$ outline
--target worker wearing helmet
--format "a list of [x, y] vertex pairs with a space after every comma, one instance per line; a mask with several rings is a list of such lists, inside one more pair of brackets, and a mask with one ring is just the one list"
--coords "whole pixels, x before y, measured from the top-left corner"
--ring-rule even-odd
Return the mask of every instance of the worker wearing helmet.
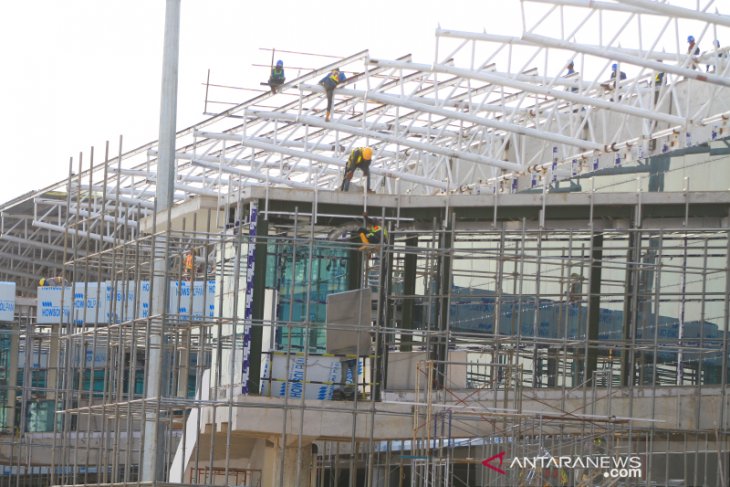
[[368, 248], [368, 246], [376, 244], [388, 244], [388, 233], [384, 226], [380, 225], [368, 216], [367, 212], [363, 212], [363, 220], [364, 226], [358, 230], [358, 234], [361, 241], [364, 245], [361, 250]]
[[687, 39], [688, 44], [687, 55], [691, 56], [692, 58], [690, 65], [691, 69], [697, 69], [698, 65], [697, 64], [697, 59], [694, 57], [700, 55], [700, 49], [695, 40], [694, 36], [690, 35]]
[[39, 286], [43, 287], [62, 286], [67, 285], [67, 282], [64, 277], [60, 276], [54, 277], [44, 277], [39, 280]]
[[368, 147], [360, 147], [352, 150], [347, 162], [341, 187], [341, 191], [348, 191], [350, 182], [354, 174], [355, 170], [359, 168], [363, 173], [367, 180], [367, 191], [372, 192], [370, 188], [370, 173], [369, 169], [372, 159], [372, 148]]
[[[612, 70], [609, 81], [601, 84], [604, 89], [611, 91], [617, 91], [619, 86], [619, 81], [627, 79], [626, 73], [619, 70], [619, 65], [615, 62], [611, 67]], [[618, 99], [620, 100], [621, 96], [619, 95]], [[613, 102], [613, 97], [611, 99]]]
[[333, 98], [334, 90], [337, 85], [347, 80], [345, 74], [340, 71], [339, 68], [335, 68], [327, 75], [318, 82], [324, 88], [327, 99], [327, 104], [325, 121], [329, 121], [331, 116], [331, 112], [333, 104]]
[[186, 281], [190, 281], [194, 279], [195, 265], [195, 253], [193, 249], [189, 249], [184, 258], [183, 265], [183, 276]]
[[278, 60], [274, 68], [272, 68], [270, 77], [268, 81], [268, 85], [270, 86], [273, 93], [276, 93], [279, 87], [284, 84], [285, 80], [285, 75], [282, 60]]
[[612, 80], [625, 80], [627, 77], [625, 72], [621, 71], [618, 70], [618, 64], [614, 63], [613, 65], [612, 63], [612, 72], [610, 78]]
[[696, 43], [694, 36], [690, 35], [687, 39], [688, 45], [687, 54], [692, 55], [699, 55], [700, 53], [700, 49], [698, 45]]

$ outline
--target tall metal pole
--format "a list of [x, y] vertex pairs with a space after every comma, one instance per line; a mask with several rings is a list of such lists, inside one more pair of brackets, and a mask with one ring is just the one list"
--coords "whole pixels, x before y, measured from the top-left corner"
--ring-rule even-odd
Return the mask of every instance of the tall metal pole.
[[[143, 481], [165, 481], [164, 431], [159, 416], [159, 399], [166, 389], [162, 383], [164, 354], [162, 349], [169, 295], [167, 260], [165, 256], [167, 249], [166, 238], [156, 238], [153, 278], [152, 316], [162, 316], [159, 332], [152, 333], [149, 339], [149, 344], [146, 383], [146, 397], [154, 406], [150, 407], [149, 402], [145, 410], [145, 425], [142, 473], [141, 477]], [[158, 216], [165, 216], [173, 203], [175, 172], [175, 153], [180, 13], [181, 0], [166, 0], [166, 7], [159, 134], [159, 144], [156, 187], [156, 208]]]

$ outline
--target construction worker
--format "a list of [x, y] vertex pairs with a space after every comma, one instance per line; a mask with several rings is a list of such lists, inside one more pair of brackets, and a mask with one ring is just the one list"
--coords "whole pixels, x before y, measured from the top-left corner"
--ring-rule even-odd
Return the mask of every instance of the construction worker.
[[720, 50], [720, 41], [716, 39], [713, 42], [714, 52], [714, 56], [718, 62], [718, 64], [708, 64], [705, 71], [713, 73], [722, 71], [724, 67], [723, 64], [724, 58], [726, 57], [726, 53]]
[[67, 284], [66, 279], [61, 276], [58, 276], [49, 278], [44, 277], [39, 280], [39, 286], [43, 287], [58, 286], [62, 286]]
[[368, 216], [367, 212], [363, 212], [364, 227], [358, 230], [358, 236], [363, 244], [360, 248], [360, 250], [365, 250], [369, 248], [373, 245], [383, 244], [387, 244], [388, 240], [388, 233], [384, 226], [378, 224]]
[[[610, 91], [618, 91], [619, 86], [619, 82], [627, 79], [626, 73], [619, 70], [619, 67], [617, 63], [612, 64], [612, 69], [609, 81], [601, 84], [604, 89]], [[619, 94], [618, 99], [620, 101], [622, 97]], [[614, 101], [613, 95], [609, 100]]]
[[[567, 64], [566, 69], [566, 73], [564, 77], [568, 78], [571, 77], [575, 77], [576, 73], [575, 69], [574, 68], [574, 63], [572, 60]], [[568, 88], [570, 92], [578, 92], [579, 90], [577, 86], [573, 86], [573, 87]]]
[[610, 79], [613, 83], [613, 87], [616, 88], [619, 80], [623, 80], [627, 79], [626, 73], [618, 70], [618, 64], [614, 63], [613, 65], [612, 63], [612, 72], [610, 78]]
[[354, 400], [357, 393], [358, 373], [358, 358], [348, 355], [340, 359], [340, 364], [341, 368], [340, 375], [340, 383], [338, 388], [333, 391], [333, 400]]
[[372, 192], [370, 188], [370, 173], [369, 169], [372, 159], [372, 148], [368, 147], [360, 147], [352, 150], [347, 162], [341, 187], [341, 191], [348, 191], [350, 182], [356, 169], [360, 168], [367, 180], [367, 191]]
[[191, 248], [187, 253], [184, 259], [183, 265], [184, 269], [183, 272], [183, 276], [187, 282], [193, 279], [194, 275], [195, 257], [194, 252]]
[[344, 73], [340, 72], [339, 68], [335, 68], [327, 75], [318, 82], [324, 88], [327, 98], [327, 106], [325, 119], [327, 122], [330, 120], [333, 103], [333, 96], [335, 87], [346, 80], [346, 77]]
[[[654, 80], [654, 84], [655, 90], [659, 90], [660, 87], [664, 85], [665, 73], [666, 72], [658, 71], [655, 74]], [[660, 58], [657, 62], [661, 63], [663, 62]]]
[[583, 297], [582, 294], [582, 286], [583, 278], [580, 274], [576, 273], [572, 273], [569, 280], [567, 297], [570, 304], [576, 304], [581, 302]]
[[279, 87], [284, 84], [285, 80], [285, 75], [282, 60], [278, 60], [274, 68], [271, 69], [270, 77], [267, 84], [271, 87], [272, 93], [276, 93]]
[[696, 43], [695, 39], [693, 35], [689, 35], [687, 39], [688, 47], [687, 51], [687, 55], [691, 57], [691, 61], [690, 66], [693, 69], [697, 69], [698, 65], [697, 62], [697, 58], [700, 54], [700, 48]]

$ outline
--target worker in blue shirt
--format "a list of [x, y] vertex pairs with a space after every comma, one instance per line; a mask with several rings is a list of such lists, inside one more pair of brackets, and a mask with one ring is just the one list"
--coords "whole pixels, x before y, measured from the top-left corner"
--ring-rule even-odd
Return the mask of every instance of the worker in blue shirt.
[[615, 84], [617, 80], [623, 80], [627, 79], [626, 73], [618, 70], [618, 64], [614, 63], [613, 65], [612, 63], [612, 71], [610, 76], [611, 82], [612, 80]]
[[[566, 68], [566, 72], [565, 76], [566, 78], [571, 77], [575, 77], [576, 73], [575, 69], [574, 68], [574, 63], [572, 60], [567, 64]], [[577, 86], [573, 86], [567, 89], [571, 92], [575, 93], [579, 91], [578, 87]]]
[[274, 68], [272, 68], [268, 84], [270, 86], [273, 93], [276, 93], [279, 87], [284, 84], [285, 80], [285, 75], [282, 60], [278, 60]]
[[325, 121], [329, 121], [331, 116], [331, 112], [333, 104], [333, 95], [335, 87], [346, 80], [345, 74], [340, 71], [339, 68], [335, 68], [327, 75], [318, 82], [324, 88], [327, 98], [327, 105]]

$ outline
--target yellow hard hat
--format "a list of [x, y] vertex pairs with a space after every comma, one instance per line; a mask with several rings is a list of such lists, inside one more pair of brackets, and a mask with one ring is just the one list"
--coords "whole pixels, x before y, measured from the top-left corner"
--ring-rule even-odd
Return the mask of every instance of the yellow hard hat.
[[362, 155], [365, 160], [371, 160], [372, 158], [372, 149], [369, 147], [364, 147], [362, 151]]

